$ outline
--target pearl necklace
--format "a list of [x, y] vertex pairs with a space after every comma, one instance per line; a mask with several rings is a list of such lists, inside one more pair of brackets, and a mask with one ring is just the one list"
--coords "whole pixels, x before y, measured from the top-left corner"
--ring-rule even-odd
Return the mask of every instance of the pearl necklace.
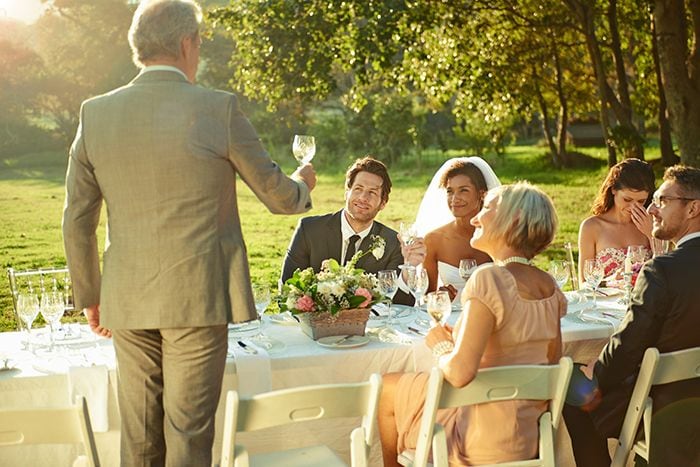
[[527, 265], [531, 265], [531, 260], [521, 256], [511, 256], [513, 257], [509, 257], [502, 260], [496, 260], [493, 262], [497, 265], [502, 267], [510, 263], [518, 263]]

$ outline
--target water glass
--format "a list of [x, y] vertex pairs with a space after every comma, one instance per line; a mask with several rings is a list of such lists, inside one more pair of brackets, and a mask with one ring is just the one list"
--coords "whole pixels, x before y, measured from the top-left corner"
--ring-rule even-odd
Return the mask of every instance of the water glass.
[[393, 319], [391, 303], [398, 289], [398, 276], [396, 270], [382, 270], [377, 273], [377, 277], [380, 291], [388, 303], [388, 320], [387, 325], [389, 326], [393, 324]]
[[[414, 303], [415, 316], [420, 316], [419, 313], [421, 301], [426, 292], [429, 285], [429, 280], [427, 272], [424, 268], [419, 266], [419, 267], [407, 268], [407, 285], [410, 291], [415, 296], [415, 305]], [[423, 325], [429, 325], [429, 322], [416, 318], [416, 323]]]
[[468, 280], [474, 271], [477, 267], [477, 260], [470, 258], [461, 259], [459, 263], [459, 271], [460, 277], [466, 281]]
[[301, 165], [309, 163], [313, 158], [315, 154], [315, 140], [314, 136], [306, 135], [295, 135], [293, 142], [293, 153], [296, 159]]
[[426, 294], [426, 301], [427, 311], [429, 315], [433, 320], [436, 325], [439, 324], [443, 325], [446, 324], [451, 313], [452, 305], [448, 291], [437, 291]]
[[40, 312], [44, 319], [49, 324], [50, 330], [50, 350], [52, 350], [54, 346], [54, 333], [56, 328], [60, 326], [60, 320], [64, 313], [65, 307], [62, 294], [58, 293], [55, 289], [51, 292], [43, 291], [41, 299]]

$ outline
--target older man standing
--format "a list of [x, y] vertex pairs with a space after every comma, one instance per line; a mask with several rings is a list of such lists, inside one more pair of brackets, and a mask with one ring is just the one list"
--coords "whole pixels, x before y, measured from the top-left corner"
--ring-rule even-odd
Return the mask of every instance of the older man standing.
[[[66, 198], [63, 227], [66, 255], [74, 285], [76, 306], [83, 307], [95, 332], [113, 336], [118, 365], [122, 465], [210, 465], [216, 407], [219, 399], [227, 349], [227, 323], [256, 319], [246, 254], [237, 207], [235, 178], [237, 173], [272, 213], [301, 213], [311, 208], [310, 193], [317, 181], [312, 166], [302, 166], [290, 178], [283, 174], [264, 149], [253, 127], [240, 111], [235, 95], [193, 86], [199, 60], [201, 9], [192, 0], [157, 0], [140, 4], [129, 31], [129, 41], [140, 73], [130, 84], [83, 103], [76, 137], [71, 149], [66, 181]], [[99, 265], [96, 231], [103, 199], [107, 208], [108, 231], [102, 274]]]
[[[664, 353], [700, 346], [700, 288], [697, 281], [697, 273], [700, 268], [700, 169], [674, 165], [666, 170], [663, 183], [656, 192], [648, 209], [653, 218], [653, 236], [659, 239], [673, 241], [677, 248], [669, 254], [658, 256], [645, 264], [634, 288], [630, 308], [621, 326], [611, 338], [595, 364], [594, 371], [599, 383], [599, 395], [589, 404], [581, 408], [565, 406], [564, 413], [578, 467], [610, 465], [607, 440], [618, 436], [640, 364], [646, 348], [655, 347]], [[700, 377], [652, 388], [656, 420], [664, 420], [669, 412], [674, 414], [675, 421], [664, 425], [663, 430], [653, 430], [649, 465], [697, 465], [700, 460], [700, 447], [697, 436], [700, 431]], [[665, 442], [657, 442], [662, 436]]]

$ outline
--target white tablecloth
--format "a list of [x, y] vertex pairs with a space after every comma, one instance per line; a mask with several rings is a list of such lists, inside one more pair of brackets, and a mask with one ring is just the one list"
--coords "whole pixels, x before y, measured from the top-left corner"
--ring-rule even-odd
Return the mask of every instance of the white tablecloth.
[[[75, 365], [107, 364], [110, 370], [108, 410], [109, 431], [95, 434], [101, 460], [104, 466], [118, 465], [119, 419], [116, 397], [116, 376], [113, 349], [109, 340], [94, 340], [84, 328], [84, 339], [69, 349], [42, 356], [19, 350], [25, 335], [18, 333], [0, 333], [0, 356], [9, 356], [14, 370], [0, 372], [0, 408], [64, 405], [68, 403], [68, 366]], [[420, 336], [415, 336], [413, 345], [387, 344], [373, 338], [364, 346], [345, 349], [332, 349], [321, 347], [305, 335], [297, 325], [267, 324], [265, 330], [267, 334], [284, 342], [287, 348], [270, 356], [270, 379], [272, 390], [310, 384], [364, 381], [373, 373], [403, 372], [429, 368], [432, 363], [431, 355], [422, 344]], [[348, 459], [349, 434], [356, 421], [341, 421], [334, 423], [323, 421], [241, 435], [240, 442], [246, 444], [251, 452], [302, 446], [314, 440], [328, 444]], [[613, 330], [614, 321], [608, 322], [588, 318], [584, 321], [572, 315], [562, 319], [562, 332], [566, 353], [578, 361], [587, 361], [596, 355]], [[21, 447], [2, 448], [2, 465], [69, 465], [78, 453], [76, 448], [42, 446], [29, 448]], [[219, 461], [225, 392], [238, 386], [234, 359], [230, 358], [227, 363], [222, 393], [217, 414], [217, 431], [214, 449], [214, 460]], [[381, 453], [377, 441], [372, 451], [372, 465], [381, 465]], [[230, 346], [237, 345], [234, 338], [229, 339]], [[601, 307], [605, 307], [606, 301], [600, 301]]]

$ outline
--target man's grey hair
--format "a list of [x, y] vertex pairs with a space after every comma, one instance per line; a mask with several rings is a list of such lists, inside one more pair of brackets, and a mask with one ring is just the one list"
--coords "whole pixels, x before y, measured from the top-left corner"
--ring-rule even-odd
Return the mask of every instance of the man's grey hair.
[[181, 55], [180, 45], [183, 38], [197, 35], [202, 21], [202, 12], [200, 6], [192, 0], [142, 0], [134, 15], [128, 34], [129, 43], [132, 50], [132, 58], [137, 67], [141, 68], [145, 67], [145, 62], [160, 58], [179, 59]]

